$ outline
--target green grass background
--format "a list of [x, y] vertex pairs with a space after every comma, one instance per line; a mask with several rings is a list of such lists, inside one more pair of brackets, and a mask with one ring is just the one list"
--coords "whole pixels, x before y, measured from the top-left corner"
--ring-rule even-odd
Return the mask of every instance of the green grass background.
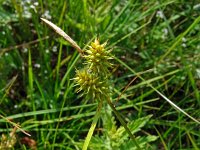
[[[76, 93], [73, 81], [76, 69], [82, 68], [84, 62], [77, 51], [40, 20], [40, 17], [46, 18], [60, 27], [84, 49], [97, 36], [102, 43], [108, 41], [107, 48], [112, 50], [115, 59], [111, 61], [114, 65], [112, 69], [112, 100], [119, 112], [127, 122], [137, 122], [143, 124], [140, 118], [152, 115], [135, 135], [144, 138], [151, 134], [158, 137], [146, 144], [145, 149], [191, 150], [200, 148], [200, 125], [175, 109], [151, 88], [147, 85], [150, 83], [159, 91], [185, 111], [198, 120], [200, 119], [200, 23], [200, 1], [196, 0], [84, 0], [34, 0], [25, 1], [21, 0], [0, 0], [0, 114], [10, 119], [14, 122], [19, 122], [23, 129], [33, 136], [29, 137], [37, 142], [36, 149], [80, 149], [88, 131], [97, 107], [97, 101], [85, 99]], [[106, 140], [106, 129], [105, 122], [110, 120], [103, 114], [97, 125], [91, 144], [104, 145]], [[8, 135], [14, 127], [4, 119], [0, 119], [0, 132]], [[21, 139], [27, 136], [19, 131], [17, 133], [18, 140], [13, 149], [30, 149], [30, 146], [22, 144]], [[128, 144], [129, 138], [127, 137], [122, 146], [110, 147], [110, 149], [132, 149]], [[119, 121], [115, 118], [115, 127], [120, 127]], [[144, 80], [138, 79], [136, 73], [141, 75]], [[115, 114], [110, 113], [112, 120]], [[136, 77], [133, 83], [129, 83]], [[104, 106], [105, 110], [110, 109]], [[121, 141], [119, 136], [117, 140]], [[107, 149], [102, 147], [98, 149]]]

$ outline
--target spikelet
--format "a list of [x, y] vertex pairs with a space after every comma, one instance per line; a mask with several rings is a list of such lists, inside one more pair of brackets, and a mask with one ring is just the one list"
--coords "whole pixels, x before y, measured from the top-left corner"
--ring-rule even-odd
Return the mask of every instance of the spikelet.
[[79, 86], [78, 90], [77, 88], [77, 92], [83, 91], [81, 96], [85, 95], [89, 97], [90, 98], [98, 100], [102, 99], [104, 97], [109, 94], [109, 87], [106, 81], [101, 81], [99, 77], [98, 77], [94, 74], [88, 71], [88, 68], [84, 68], [80, 70], [77, 70], [76, 73], [76, 77], [74, 79], [77, 86]]
[[104, 99], [110, 96], [111, 92], [108, 78], [110, 74], [109, 69], [113, 65], [108, 61], [113, 58], [108, 54], [111, 52], [105, 49], [106, 43], [102, 44], [100, 44], [98, 39], [95, 39], [95, 41], [91, 43], [91, 44], [85, 52], [83, 57], [85, 58], [85, 66], [83, 69], [79, 70], [76, 71], [76, 75], [74, 79], [75, 82], [78, 87], [77, 92], [82, 92], [81, 96], [86, 95], [87, 98], [93, 99], [99, 101]]
[[86, 56], [85, 54], [84, 57], [86, 60], [85, 64], [86, 63], [92, 71], [98, 73], [102, 75], [108, 75], [109, 71], [108, 68], [112, 67], [112, 64], [108, 61], [113, 58], [108, 54], [112, 51], [108, 50], [106, 50], [105, 47], [107, 43], [100, 44], [99, 40], [97, 39], [95, 39], [95, 41], [91, 43], [91, 44], [85, 52], [86, 52]]

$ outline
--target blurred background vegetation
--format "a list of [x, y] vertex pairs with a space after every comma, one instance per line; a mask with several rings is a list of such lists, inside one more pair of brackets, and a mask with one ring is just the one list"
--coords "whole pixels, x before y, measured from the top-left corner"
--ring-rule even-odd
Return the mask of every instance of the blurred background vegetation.
[[[46, 18], [60, 27], [84, 49], [95, 37], [99, 37], [101, 43], [108, 41], [107, 48], [112, 50], [112, 54], [117, 58], [113, 60], [112, 77], [113, 102], [120, 113], [129, 124], [130, 128], [137, 137], [139, 142], [147, 149], [182, 149], [198, 149], [200, 145], [200, 125], [175, 109], [151, 88], [146, 83], [150, 83], [158, 90], [182, 109], [198, 120], [200, 115], [200, 95], [199, 91], [200, 85], [200, 0], [194, 0], [106, 0], [59, 0], [55, 1], [49, 0], [0, 0], [0, 114], [14, 122], [19, 123], [23, 129], [33, 136], [28, 137], [19, 131], [16, 133], [17, 139], [11, 149], [80, 149], [89, 128], [97, 106], [97, 101], [82, 98], [76, 92], [72, 78], [74, 78], [76, 68], [82, 68], [83, 62], [77, 51], [40, 20], [40, 17]], [[93, 149], [122, 149], [126, 150], [135, 148], [125, 133], [121, 134], [120, 124], [112, 112], [106, 113], [111, 109], [105, 106], [89, 147]], [[0, 133], [8, 136], [14, 127], [7, 120], [0, 118]], [[138, 79], [137, 74], [141, 75], [144, 80]]]

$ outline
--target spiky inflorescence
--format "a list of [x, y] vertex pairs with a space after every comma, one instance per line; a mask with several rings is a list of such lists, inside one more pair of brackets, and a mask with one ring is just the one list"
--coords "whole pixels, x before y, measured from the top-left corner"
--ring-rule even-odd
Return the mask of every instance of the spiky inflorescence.
[[99, 100], [107, 95], [109, 95], [110, 92], [108, 84], [107, 85], [106, 81], [102, 81], [94, 74], [89, 72], [88, 69], [89, 68], [84, 68], [84, 69], [76, 71], [76, 77], [74, 79], [78, 86], [79, 86], [78, 91], [78, 92], [83, 91], [82, 95], [86, 95], [90, 98], [96, 99]]
[[3, 134], [2, 135], [0, 143], [0, 150], [6, 150], [13, 149], [14, 145], [16, 144], [17, 140], [15, 133], [17, 128], [12, 129], [14, 130], [8, 135], [10, 136], [7, 136]]
[[97, 39], [95, 39], [95, 41], [91, 43], [91, 44], [87, 50], [84, 52], [86, 52], [86, 56], [85, 54], [84, 56], [86, 60], [86, 63], [92, 71], [100, 74], [101, 75], [107, 75], [109, 73], [108, 68], [112, 66], [112, 64], [108, 61], [113, 58], [109, 55], [110, 51], [111, 50], [106, 50], [105, 47], [107, 43], [100, 44], [99, 40]]

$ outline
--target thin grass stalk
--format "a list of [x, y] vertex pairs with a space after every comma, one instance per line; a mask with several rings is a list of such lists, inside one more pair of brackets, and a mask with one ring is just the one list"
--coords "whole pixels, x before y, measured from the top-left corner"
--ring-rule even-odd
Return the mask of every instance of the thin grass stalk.
[[97, 123], [101, 113], [103, 102], [101, 99], [98, 105], [96, 113], [93, 119], [93, 121], [90, 128], [86, 138], [84, 142], [84, 144], [82, 150], [87, 150], [87, 149], [89, 145], [89, 143], [91, 139], [95, 129]]

